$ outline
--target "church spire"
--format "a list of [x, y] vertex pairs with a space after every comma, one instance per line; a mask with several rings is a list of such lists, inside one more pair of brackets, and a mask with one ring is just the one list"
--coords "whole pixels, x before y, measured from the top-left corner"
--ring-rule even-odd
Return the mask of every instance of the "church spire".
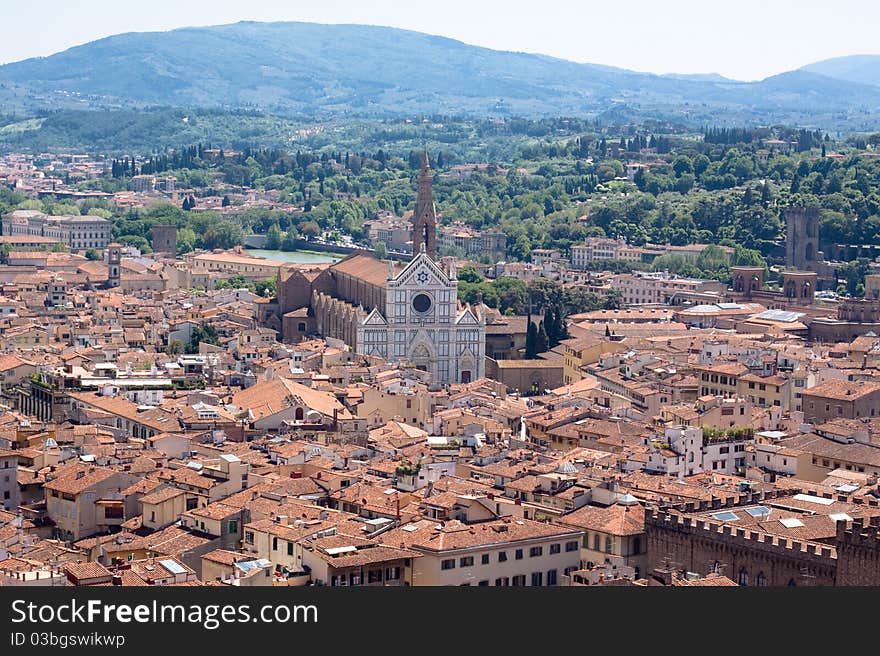
[[432, 192], [432, 178], [428, 153], [426, 145], [423, 153], [421, 168], [418, 181], [418, 195], [412, 221], [413, 227], [412, 235], [413, 255], [417, 254], [423, 249], [432, 259], [436, 258], [436, 215]]

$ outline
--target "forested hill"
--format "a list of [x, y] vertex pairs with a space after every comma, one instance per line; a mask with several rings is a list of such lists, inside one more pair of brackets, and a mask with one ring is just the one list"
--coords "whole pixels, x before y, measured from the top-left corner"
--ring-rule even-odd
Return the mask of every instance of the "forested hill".
[[392, 28], [367, 26], [245, 22], [230, 25], [180, 29], [167, 32], [119, 34], [51, 55], [0, 66], [0, 101], [8, 113], [25, 116], [40, 109], [162, 106], [236, 109], [251, 108], [278, 114], [397, 115], [412, 113], [449, 114], [598, 115], [618, 107], [641, 115], [652, 114], [697, 125], [712, 123], [782, 123], [830, 127], [851, 123], [854, 129], [876, 129], [874, 118], [880, 106], [880, 88], [805, 71], [795, 71], [748, 84], [713, 76], [658, 76], [605, 66], [581, 64], [539, 55], [491, 50], [440, 37]]

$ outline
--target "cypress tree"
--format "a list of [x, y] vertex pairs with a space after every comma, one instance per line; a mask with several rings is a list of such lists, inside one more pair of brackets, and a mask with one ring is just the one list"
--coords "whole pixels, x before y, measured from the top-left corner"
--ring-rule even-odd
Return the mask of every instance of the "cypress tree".
[[539, 324], [537, 331], [537, 335], [535, 347], [536, 347], [536, 353], [541, 353], [546, 352], [549, 348], [549, 342], [548, 337], [543, 319]]
[[536, 325], [533, 321], [529, 321], [526, 338], [525, 355], [527, 359], [535, 358], [536, 353], [537, 335], [538, 333]]

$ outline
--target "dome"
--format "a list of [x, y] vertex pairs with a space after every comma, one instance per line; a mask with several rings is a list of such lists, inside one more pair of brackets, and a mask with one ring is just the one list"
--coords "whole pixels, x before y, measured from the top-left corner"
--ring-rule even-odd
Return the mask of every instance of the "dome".
[[562, 474], [572, 475], [577, 474], [577, 468], [570, 462], [566, 461], [566, 462], [561, 463], [557, 466], [556, 471]]
[[620, 505], [629, 506], [633, 505], [637, 505], [639, 502], [637, 498], [628, 493], [617, 499], [617, 503]]
[[56, 440], [52, 438], [47, 438], [44, 443], [44, 448], [54, 448], [58, 447], [58, 444]]

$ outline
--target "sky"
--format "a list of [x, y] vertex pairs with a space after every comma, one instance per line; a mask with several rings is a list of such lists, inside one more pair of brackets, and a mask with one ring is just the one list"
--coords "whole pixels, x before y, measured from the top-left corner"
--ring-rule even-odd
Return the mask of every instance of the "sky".
[[880, 3], [875, 0], [735, 0], [467, 0], [309, 0], [152, 0], [143, 3], [120, 0], [44, 0], [33, 2], [2, 1], [0, 10], [4, 27], [0, 47], [0, 64], [50, 54], [103, 37], [129, 31], [161, 31], [180, 27], [223, 24], [242, 20], [372, 24], [403, 28], [450, 37], [472, 44], [491, 48], [545, 54], [578, 62], [602, 64], [655, 73], [716, 73], [739, 80], [758, 80], [826, 58], [855, 54], [880, 54], [877, 26], [880, 19]]

